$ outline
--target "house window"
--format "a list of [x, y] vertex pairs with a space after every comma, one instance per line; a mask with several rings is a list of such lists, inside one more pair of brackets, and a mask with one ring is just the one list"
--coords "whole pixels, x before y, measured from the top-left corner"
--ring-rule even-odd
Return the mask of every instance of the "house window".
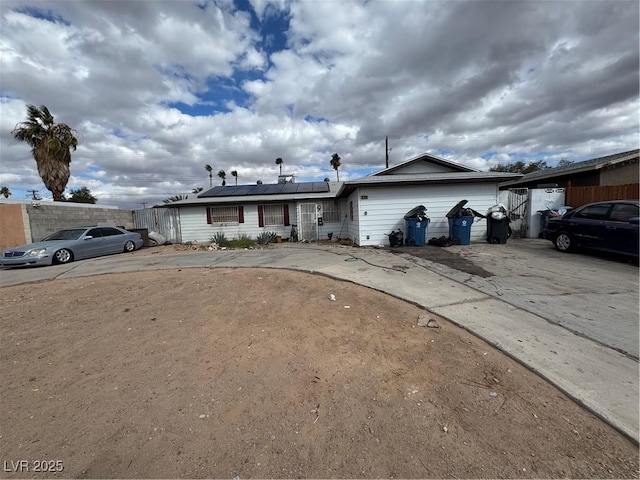
[[288, 204], [275, 204], [271, 205], [258, 205], [258, 218], [260, 227], [281, 226], [286, 226], [290, 225], [289, 220], [289, 208]]
[[207, 224], [214, 224], [223, 223], [230, 224], [235, 224], [244, 223], [244, 214], [242, 206], [225, 206], [207, 207]]
[[339, 222], [340, 220], [339, 208], [338, 207], [337, 202], [331, 201], [322, 201], [323, 216], [323, 223], [334, 222]]

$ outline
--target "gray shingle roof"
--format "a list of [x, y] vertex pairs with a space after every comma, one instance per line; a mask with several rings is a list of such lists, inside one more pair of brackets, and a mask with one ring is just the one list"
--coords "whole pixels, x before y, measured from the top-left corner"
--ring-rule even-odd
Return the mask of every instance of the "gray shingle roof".
[[596, 170], [634, 159], [638, 159], [640, 150], [630, 150], [632, 151], [623, 152], [580, 162], [573, 163], [569, 165], [541, 170], [528, 174], [517, 180], [504, 182], [503, 186], [529, 183], [534, 181], [552, 178], [588, 171]]

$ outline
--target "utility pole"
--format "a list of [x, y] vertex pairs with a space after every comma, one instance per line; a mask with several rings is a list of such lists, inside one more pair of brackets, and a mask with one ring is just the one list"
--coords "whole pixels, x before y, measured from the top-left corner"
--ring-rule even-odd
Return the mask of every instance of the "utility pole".
[[38, 194], [39, 190], [27, 190], [27, 192], [31, 193], [32, 197], [32, 200], [37, 201], [37, 200], [41, 200], [41, 198]]
[[385, 168], [389, 168], [389, 155], [388, 140], [388, 136], [386, 136], [385, 139]]
[[141, 202], [141, 204], [143, 207], [143, 209], [146, 209], [147, 202]]

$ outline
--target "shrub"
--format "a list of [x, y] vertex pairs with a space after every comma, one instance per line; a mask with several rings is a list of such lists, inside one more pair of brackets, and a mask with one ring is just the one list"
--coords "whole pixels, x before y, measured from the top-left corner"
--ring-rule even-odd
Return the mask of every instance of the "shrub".
[[216, 232], [210, 239], [210, 241], [217, 244], [222, 247], [223, 246], [228, 246], [229, 241], [226, 237], [225, 233], [223, 232]]
[[246, 248], [253, 247], [256, 242], [249, 236], [245, 234], [240, 234], [237, 239], [230, 240], [226, 246], [230, 248]]
[[268, 244], [273, 242], [275, 239], [277, 235], [275, 232], [261, 232], [257, 237], [257, 243], [261, 245], [268, 245]]

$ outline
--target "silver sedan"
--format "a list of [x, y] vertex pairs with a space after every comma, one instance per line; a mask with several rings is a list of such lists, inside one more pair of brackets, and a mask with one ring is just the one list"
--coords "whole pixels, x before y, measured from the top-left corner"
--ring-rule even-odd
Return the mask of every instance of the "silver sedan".
[[93, 226], [89, 227], [79, 227], [61, 230], [47, 237], [42, 241], [4, 250], [0, 259], [0, 266], [10, 267], [60, 264], [64, 264], [75, 260], [123, 252], [132, 252], [142, 246], [143, 242], [140, 233], [130, 232], [119, 227], [105, 226]]

